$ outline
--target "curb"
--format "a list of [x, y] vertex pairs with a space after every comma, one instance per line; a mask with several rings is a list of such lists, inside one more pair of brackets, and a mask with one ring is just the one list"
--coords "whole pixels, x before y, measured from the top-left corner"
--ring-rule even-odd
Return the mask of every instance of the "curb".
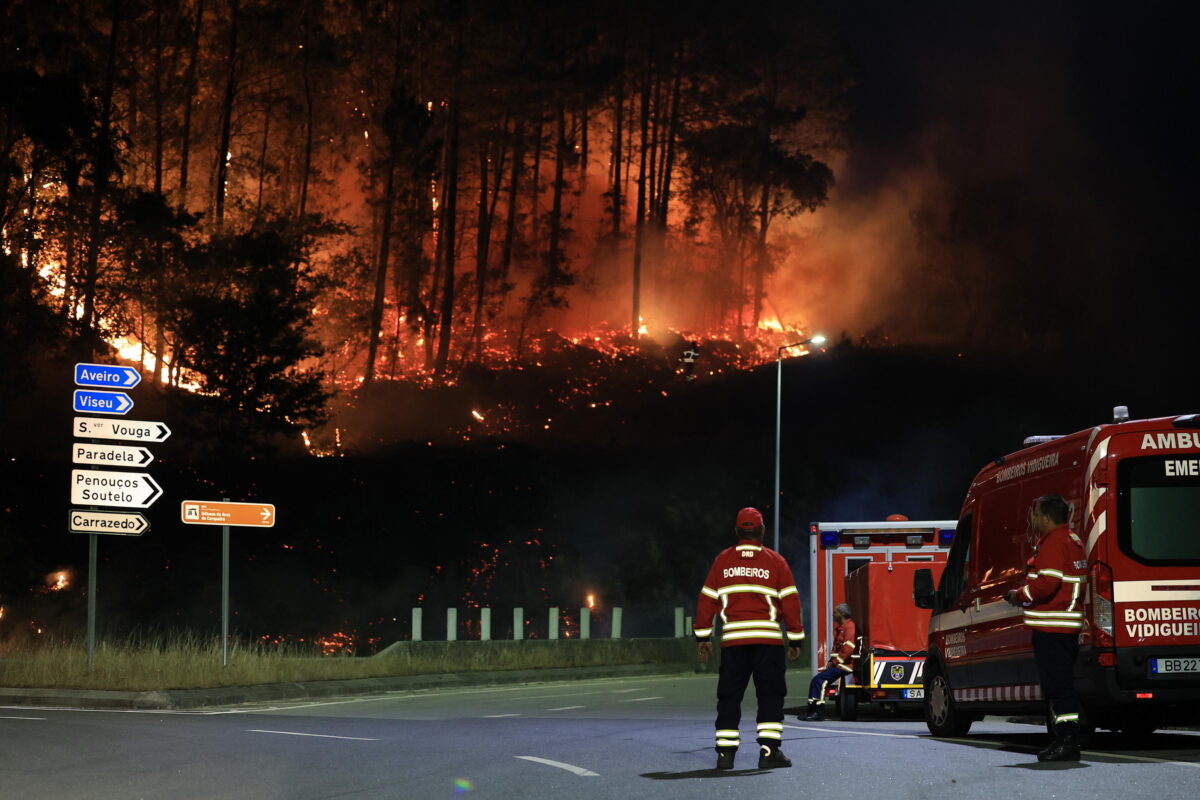
[[593, 667], [559, 668], [468, 673], [451, 673], [372, 678], [284, 683], [198, 689], [176, 689], [140, 692], [124, 691], [29, 688], [0, 688], [0, 705], [21, 706], [49, 706], [78, 709], [156, 710], [170, 711], [271, 701], [325, 698], [444, 688], [479, 687], [498, 685], [682, 674], [695, 672], [695, 665], [682, 663]]

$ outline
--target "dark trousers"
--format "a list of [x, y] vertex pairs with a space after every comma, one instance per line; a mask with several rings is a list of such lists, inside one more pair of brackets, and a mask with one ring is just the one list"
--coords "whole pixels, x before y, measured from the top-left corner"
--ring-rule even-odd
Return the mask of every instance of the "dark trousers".
[[[722, 647], [717, 694], [718, 698], [715, 726], [717, 730], [737, 730], [741, 719], [741, 705], [748, 682], [753, 676], [757, 698], [757, 721], [760, 725], [757, 742], [778, 747], [782, 726], [784, 701], [786, 694], [785, 670], [786, 666], [784, 645], [746, 644]], [[761, 723], [773, 723], [769, 729], [761, 728]]]
[[827, 667], [827, 668], [814, 674], [809, 689], [808, 696], [810, 705], [824, 700], [824, 693], [825, 689], [828, 685], [836, 682], [849, 673], [837, 667]]
[[1078, 650], [1077, 632], [1051, 633], [1036, 630], [1032, 631], [1032, 644], [1043, 695], [1049, 700], [1054, 718], [1056, 735], [1060, 736], [1078, 732], [1078, 720], [1081, 707], [1074, 682], [1074, 667]]

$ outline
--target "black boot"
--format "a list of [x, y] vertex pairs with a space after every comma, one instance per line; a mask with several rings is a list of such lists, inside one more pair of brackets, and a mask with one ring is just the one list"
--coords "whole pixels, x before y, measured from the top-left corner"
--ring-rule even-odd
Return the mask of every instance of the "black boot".
[[807, 715], [802, 718], [805, 721], [823, 721], [825, 718], [823, 712], [823, 703], [819, 702], [814, 702], [810, 700], [809, 702]]
[[718, 757], [717, 762], [716, 769], [721, 770], [726, 770], [733, 769], [734, 765], [734, 759], [736, 752], [736, 748], [724, 747], [726, 748], [717, 748]]
[[1069, 733], [1057, 738], [1050, 746], [1038, 753], [1038, 761], [1079, 761], [1081, 756], [1077, 733]]
[[792, 762], [781, 751], [777, 745], [771, 745], [761, 744], [758, 765], [758, 769], [783, 768], [792, 767]]

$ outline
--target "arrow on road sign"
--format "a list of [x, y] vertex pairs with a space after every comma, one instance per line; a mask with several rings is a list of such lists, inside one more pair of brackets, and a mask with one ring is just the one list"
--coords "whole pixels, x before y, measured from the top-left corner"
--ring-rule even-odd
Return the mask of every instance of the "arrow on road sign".
[[149, 521], [139, 512], [120, 512], [71, 509], [69, 513], [69, 531], [80, 533], [94, 533], [137, 536], [149, 529]]
[[149, 464], [153, 459], [153, 455], [147, 448], [138, 446], [93, 444], [76, 442], [72, 446], [72, 463], [81, 464], [135, 467], [143, 467]]
[[244, 526], [259, 527], [274, 527], [275, 509], [274, 504], [231, 502], [203, 501], [184, 500], [181, 505], [181, 520], [187, 524]]
[[149, 508], [162, 494], [162, 489], [148, 473], [99, 470], [71, 470], [71, 502], [77, 504], [124, 507], [129, 508]]
[[73, 394], [73, 410], [77, 412], [86, 412], [119, 415], [123, 415], [133, 408], [133, 400], [123, 392], [113, 392], [89, 390], [75, 390]]
[[141, 375], [137, 370], [129, 366], [76, 363], [74, 384], [81, 386], [115, 388], [133, 388], [141, 382]]
[[75, 436], [81, 438], [90, 438], [124, 440], [147, 442], [163, 442], [171, 435], [171, 431], [164, 423], [155, 421], [124, 420], [88, 417], [73, 417], [73, 431]]

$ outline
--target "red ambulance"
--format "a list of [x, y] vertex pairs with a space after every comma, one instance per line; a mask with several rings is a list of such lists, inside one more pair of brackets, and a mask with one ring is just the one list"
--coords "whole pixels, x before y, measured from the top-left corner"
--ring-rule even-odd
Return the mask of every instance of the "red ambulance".
[[1083, 725], [1144, 735], [1165, 724], [1200, 721], [1200, 415], [1130, 421], [1124, 407], [1115, 408], [1113, 422], [1064, 436], [1029, 437], [1023, 450], [997, 459], [977, 473], [968, 490], [944, 571], [935, 588], [932, 573], [918, 572], [913, 581], [916, 606], [932, 609], [924, 683], [926, 724], [935, 736], [960, 736], [986, 714], [1045, 714], [1048, 706], [1040, 691], [1029, 629], [1023, 625], [1021, 610], [1004, 601], [1006, 591], [1021, 586], [1033, 545], [1027, 514], [1037, 496], [1060, 493], [1072, 507], [1070, 526], [1084, 541], [1088, 578], [1075, 681], [1084, 707]]
[[888, 708], [923, 701], [922, 669], [924, 664], [928, 612], [914, 610], [909, 600], [915, 569], [925, 567], [940, 575], [954, 532], [954, 521], [912, 521], [898, 514], [883, 522], [813, 522], [810, 527], [810, 629], [813, 646], [810, 665], [814, 673], [825, 666], [833, 639], [833, 607], [844, 602], [850, 605], [856, 629], [854, 659], [857, 669], [827, 691], [835, 699], [840, 717], [845, 720], [856, 719], [860, 703], [872, 703]]

